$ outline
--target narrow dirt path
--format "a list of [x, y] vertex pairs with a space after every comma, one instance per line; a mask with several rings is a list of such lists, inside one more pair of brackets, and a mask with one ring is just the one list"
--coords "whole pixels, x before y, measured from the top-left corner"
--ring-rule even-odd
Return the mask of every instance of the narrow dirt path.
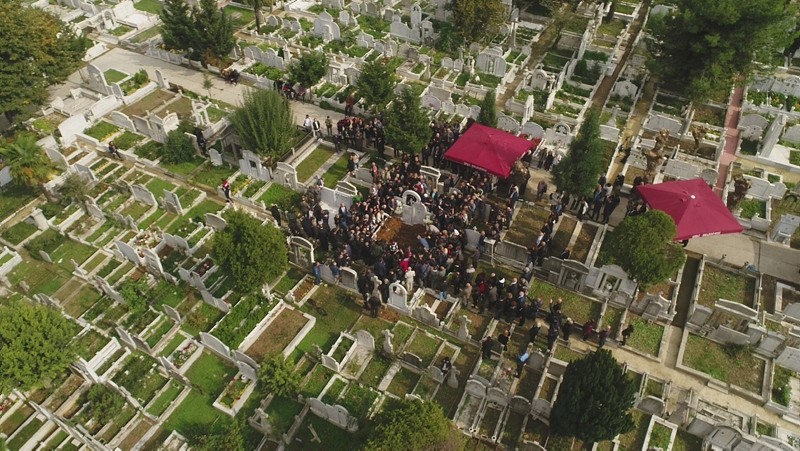
[[728, 173], [728, 169], [731, 162], [735, 160], [735, 154], [738, 143], [739, 136], [738, 123], [740, 118], [744, 86], [737, 86], [731, 96], [726, 114], [725, 125], [725, 138], [726, 140], [723, 153], [721, 156], [719, 164], [719, 175], [714, 190], [718, 194], [722, 194]]
[[506, 102], [513, 96], [517, 88], [531, 69], [536, 65], [555, 42], [563, 25], [572, 14], [564, 8], [562, 11], [556, 14], [551, 22], [541, 33], [538, 40], [531, 45], [531, 54], [526, 65], [519, 69], [514, 80], [507, 86], [503, 94], [497, 98], [496, 104], [499, 111], [504, 110]]
[[634, 20], [629, 29], [628, 37], [624, 45], [625, 49], [616, 66], [612, 75], [604, 77], [595, 93], [592, 101], [591, 108], [601, 109], [606, 102], [610, 94], [611, 89], [625, 66], [625, 63], [634, 49], [634, 45], [641, 31], [652, 0], [646, 0], [639, 9], [638, 15]]
[[[653, 77], [649, 77], [645, 83], [642, 95], [634, 106], [632, 114], [626, 124], [625, 128], [622, 133], [622, 140], [625, 144], [634, 137], [638, 135], [651, 105], [654, 100], [656, 92], [657, 82]], [[612, 161], [612, 169], [610, 173], [612, 178], [622, 170], [623, 165], [620, 159]]]

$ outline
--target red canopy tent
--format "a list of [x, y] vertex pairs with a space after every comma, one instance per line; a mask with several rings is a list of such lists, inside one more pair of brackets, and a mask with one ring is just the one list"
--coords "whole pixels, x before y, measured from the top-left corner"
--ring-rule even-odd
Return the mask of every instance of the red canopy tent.
[[444, 156], [448, 160], [482, 170], [504, 179], [509, 177], [514, 162], [522, 157], [533, 145], [531, 141], [500, 130], [477, 123], [473, 123], [470, 127], [447, 151]]
[[675, 240], [681, 241], [692, 238], [713, 235], [742, 232], [743, 228], [703, 179], [698, 179], [675, 181], [649, 185], [641, 185], [636, 188], [645, 201], [651, 208], [665, 212], [675, 220], [677, 228]]

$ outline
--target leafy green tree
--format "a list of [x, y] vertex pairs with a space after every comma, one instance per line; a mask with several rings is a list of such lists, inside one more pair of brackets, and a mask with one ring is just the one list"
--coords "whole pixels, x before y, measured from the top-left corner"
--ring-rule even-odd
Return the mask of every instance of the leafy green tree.
[[147, 293], [149, 289], [145, 278], [141, 278], [136, 280], [128, 279], [120, 285], [119, 294], [128, 305], [130, 310], [135, 313], [139, 313], [145, 311], [148, 305], [148, 300]]
[[394, 69], [383, 59], [379, 58], [365, 64], [357, 81], [356, 86], [359, 94], [364, 98], [367, 105], [371, 107], [376, 111], [381, 112], [385, 110], [388, 104], [394, 96], [394, 89], [397, 83], [397, 78]]
[[83, 202], [86, 196], [90, 194], [90, 188], [83, 176], [76, 172], [70, 172], [64, 179], [64, 181], [58, 190], [62, 200], [62, 204], [81, 203]]
[[633, 407], [635, 388], [633, 384], [624, 373], [622, 366], [616, 361], [608, 350], [600, 349], [583, 358], [570, 363], [565, 371], [558, 396], [550, 414], [550, 433], [559, 436], [575, 437], [587, 443], [613, 439], [616, 435], [630, 431], [635, 427], [629, 410]]
[[40, 8], [24, 6], [20, 0], [1, 0], [0, 5], [0, 65], [0, 111], [10, 122], [14, 122], [16, 116], [31, 106], [44, 102], [48, 98], [47, 87], [64, 81], [69, 75], [80, 67], [86, 48], [86, 39], [76, 36], [72, 30], [55, 16]]
[[0, 149], [0, 156], [5, 164], [10, 167], [10, 173], [14, 183], [24, 187], [33, 188], [38, 187], [43, 190], [43, 185], [48, 182], [55, 173], [55, 165], [47, 156], [44, 150], [36, 142], [36, 138], [29, 134], [20, 134], [16, 140]]
[[452, 12], [452, 17], [451, 21], [456, 31], [467, 45], [476, 42], [484, 42], [499, 32], [500, 28], [508, 18], [508, 12], [501, 0], [452, 0], [449, 6]]
[[191, 448], [200, 451], [247, 451], [247, 445], [245, 441], [248, 426], [242, 418], [237, 418], [228, 426], [216, 423], [212, 426], [211, 430], [199, 435], [195, 436]]
[[676, 231], [676, 226], [672, 218], [665, 213], [657, 210], [649, 210], [645, 214], [636, 216], [628, 216], [614, 229], [608, 248], [608, 253], [611, 263], [617, 264], [621, 267], [641, 285], [645, 288], [665, 280], [679, 268], [683, 265], [686, 257], [684, 250], [680, 245], [674, 242]]
[[494, 90], [490, 90], [484, 97], [480, 105], [481, 109], [477, 119], [477, 122], [490, 127], [497, 127], [496, 95]]
[[387, 115], [386, 134], [387, 141], [395, 148], [404, 152], [415, 154], [421, 152], [430, 140], [432, 132], [429, 118], [422, 108], [420, 98], [414, 94], [413, 90], [406, 86], [390, 107]]
[[161, 34], [163, 42], [167, 48], [185, 51], [194, 46], [197, 41], [197, 35], [194, 23], [192, 19], [192, 12], [190, 6], [183, 0], [164, 0], [164, 7], [160, 13], [160, 17], [162, 21]]
[[575, 195], [582, 196], [589, 195], [595, 187], [597, 179], [603, 170], [602, 166], [603, 160], [603, 145], [600, 135], [600, 119], [599, 112], [593, 109], [588, 111], [577, 136], [570, 144], [570, 150], [560, 163], [554, 166], [552, 171], [555, 183], [559, 190], [565, 191]]
[[328, 65], [328, 58], [324, 53], [315, 51], [303, 55], [294, 61], [289, 70], [290, 79], [298, 82], [305, 87], [311, 87], [321, 80], [327, 71]]
[[199, 7], [193, 10], [193, 17], [196, 28], [197, 44], [194, 51], [200, 51], [206, 62], [212, 57], [224, 57], [230, 53], [236, 42], [234, 35], [234, 28], [232, 22], [223, 9], [220, 9], [216, 0], [199, 0]]
[[88, 403], [86, 409], [90, 418], [99, 420], [103, 420], [116, 416], [125, 404], [125, 400], [122, 395], [103, 384], [95, 384], [91, 386], [86, 395]]
[[259, 382], [265, 394], [271, 394], [282, 397], [292, 397], [298, 392], [301, 381], [301, 375], [294, 372], [294, 370], [287, 360], [280, 356], [274, 356], [262, 363], [258, 373]]
[[284, 237], [280, 230], [271, 225], [264, 225], [256, 218], [242, 211], [229, 211], [225, 216], [227, 223], [226, 229], [214, 234], [213, 247], [214, 260], [221, 266], [223, 271], [234, 279], [234, 287], [241, 292], [250, 292], [260, 288], [265, 283], [278, 277], [288, 266], [287, 250]]
[[24, 391], [37, 387], [44, 381], [51, 380], [66, 369], [77, 356], [71, 341], [76, 331], [76, 326], [54, 309], [21, 301], [10, 301], [0, 305], [0, 393], [8, 393], [13, 389]]
[[759, 70], [763, 64], [772, 65], [778, 52], [790, 45], [797, 36], [797, 3], [784, 0], [677, 0], [677, 9], [673, 14], [653, 22], [650, 27], [655, 40], [653, 51], [655, 57], [650, 64], [651, 68], [668, 87], [683, 93], [695, 101], [703, 101], [721, 92], [726, 92], [734, 81], [742, 82]]
[[294, 142], [294, 127], [292, 115], [288, 101], [275, 90], [249, 90], [244, 92], [244, 100], [242, 106], [231, 115], [230, 119], [245, 148], [255, 152], [267, 158], [271, 161], [276, 161], [291, 148]]
[[198, 7], [191, 8], [182, 0], [165, 0], [165, 4], [160, 16], [163, 22], [162, 31], [162, 36], [164, 43], [167, 48], [185, 51], [191, 50], [193, 58], [201, 57], [206, 61], [226, 56], [232, 50], [235, 43], [233, 24], [224, 11], [219, 8], [215, 0], [200, 0]]
[[386, 408], [378, 413], [372, 426], [368, 433], [368, 440], [362, 449], [367, 450], [406, 450], [411, 451], [441, 449], [446, 448], [442, 445], [450, 439], [451, 427], [440, 406], [428, 401], [402, 400]]
[[161, 150], [161, 154], [160, 161], [170, 164], [177, 164], [192, 161], [197, 157], [197, 152], [190, 138], [182, 130], [174, 130], [168, 133], [167, 138]]

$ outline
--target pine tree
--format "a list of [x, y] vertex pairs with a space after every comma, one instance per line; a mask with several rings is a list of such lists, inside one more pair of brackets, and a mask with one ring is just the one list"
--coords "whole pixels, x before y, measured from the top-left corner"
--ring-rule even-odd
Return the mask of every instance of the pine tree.
[[550, 431], [552, 435], [574, 437], [585, 442], [595, 442], [613, 439], [616, 435], [630, 431], [634, 428], [633, 418], [629, 411], [633, 407], [635, 388], [633, 384], [624, 373], [620, 364], [616, 361], [608, 350], [599, 349], [583, 358], [570, 363], [564, 374], [557, 398], [550, 415]]
[[379, 58], [364, 65], [356, 85], [358, 92], [365, 100], [368, 105], [378, 111], [384, 111], [387, 105], [394, 95], [394, 89], [397, 82], [396, 76], [392, 67], [387, 64], [383, 59]]
[[199, 7], [194, 10], [193, 17], [195, 21], [197, 35], [199, 36], [198, 43], [199, 48], [194, 48], [207, 58], [210, 54], [216, 57], [224, 57], [232, 50], [235, 44], [234, 32], [234, 28], [232, 23], [225, 12], [219, 8], [216, 0], [200, 0]]
[[477, 119], [477, 122], [490, 127], [497, 128], [497, 122], [496, 99], [495, 91], [491, 89], [484, 97], [480, 105], [481, 109]]
[[555, 183], [559, 190], [580, 196], [590, 195], [595, 187], [597, 179], [603, 170], [602, 166], [603, 158], [603, 144], [600, 135], [600, 121], [599, 112], [593, 109], [588, 111], [577, 137], [571, 142], [569, 152], [560, 163], [554, 166], [552, 171]]
[[430, 119], [422, 108], [420, 98], [413, 93], [412, 89], [406, 87], [392, 104], [387, 114], [386, 135], [388, 143], [400, 151], [415, 154], [420, 152], [428, 143], [431, 137]]
[[191, 10], [187, 3], [183, 0], [165, 0], [164, 7], [161, 12], [160, 17], [162, 21], [161, 35], [165, 46], [170, 49], [180, 50], [185, 51], [194, 46], [196, 42], [196, 36], [195, 27], [191, 15]]
[[242, 106], [231, 115], [230, 119], [245, 148], [273, 160], [279, 158], [290, 149], [294, 141], [294, 126], [292, 114], [287, 100], [273, 90], [249, 90], [244, 92], [244, 100]]

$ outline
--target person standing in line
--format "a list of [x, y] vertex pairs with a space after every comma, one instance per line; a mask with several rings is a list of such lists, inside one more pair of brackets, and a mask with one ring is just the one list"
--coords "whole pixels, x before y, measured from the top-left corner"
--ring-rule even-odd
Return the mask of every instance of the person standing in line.
[[572, 332], [573, 325], [573, 321], [572, 319], [568, 317], [563, 325], [561, 330], [563, 334], [563, 339], [569, 343], [569, 339]]
[[599, 348], [602, 348], [605, 344], [610, 334], [611, 330], [611, 326], [607, 326], [606, 328], [602, 330], [599, 334], [598, 345]]
[[319, 121], [315, 118], [314, 118], [312, 122], [312, 128], [315, 138], [322, 139], [321, 125]]
[[483, 359], [488, 359], [491, 357], [492, 349], [494, 345], [494, 341], [492, 337], [488, 336], [482, 343], [481, 347], [482, 355]]
[[541, 329], [541, 323], [537, 320], [534, 324], [529, 330], [528, 337], [528, 343], [534, 343]]
[[520, 377], [525, 365], [528, 360], [530, 356], [529, 354], [526, 350], [522, 350], [520, 354], [517, 358], [517, 369], [515, 377], [518, 378]]
[[331, 119], [328, 115], [325, 120], [325, 121], [327, 132], [328, 137], [331, 137], [333, 134], [333, 124]]
[[633, 333], [634, 332], [634, 328], [633, 324], [629, 324], [628, 327], [623, 330], [621, 334], [622, 336], [622, 340], [621, 345], [626, 345], [626, 343], [629, 338]]
[[320, 263], [317, 261], [313, 263], [312, 269], [312, 273], [314, 276], [314, 281], [315, 285], [319, 285], [321, 282], [321, 272]]
[[232, 200], [230, 195], [231, 191], [231, 186], [229, 181], [226, 177], [222, 179], [221, 187], [223, 191], [226, 198], [226, 202], [228, 203], [232, 203]]
[[511, 330], [507, 329], [502, 333], [500, 334], [497, 340], [503, 347], [504, 352], [508, 349], [508, 345], [510, 337], [510, 331]]
[[582, 340], [585, 341], [589, 339], [594, 332], [595, 323], [594, 319], [590, 319], [590, 320], [586, 322], [583, 326], [582, 331]]

